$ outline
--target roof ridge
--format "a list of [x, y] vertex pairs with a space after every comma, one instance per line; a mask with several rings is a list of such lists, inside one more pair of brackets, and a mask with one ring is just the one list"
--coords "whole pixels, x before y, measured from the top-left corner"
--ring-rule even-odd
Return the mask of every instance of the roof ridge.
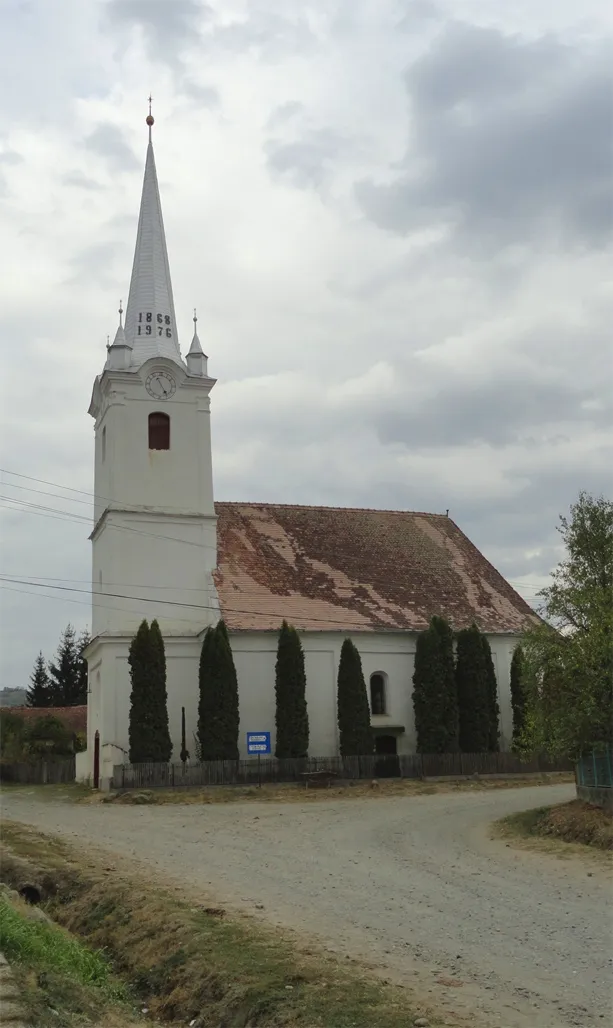
[[215, 506], [236, 507], [258, 507], [290, 509], [320, 510], [350, 512], [404, 515], [408, 514], [426, 517], [441, 518], [451, 521], [453, 520], [446, 513], [400, 509], [338, 506], [314, 504], [295, 504], [264, 501], [231, 501], [225, 500], [221, 501], [215, 500]]

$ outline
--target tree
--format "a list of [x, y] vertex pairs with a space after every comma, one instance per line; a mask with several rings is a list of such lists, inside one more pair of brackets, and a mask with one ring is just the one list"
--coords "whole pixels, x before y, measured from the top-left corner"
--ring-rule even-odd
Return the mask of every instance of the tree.
[[276, 741], [275, 756], [280, 759], [295, 759], [304, 758], [308, 756], [309, 726], [306, 699], [306, 681], [304, 653], [297, 631], [284, 620], [279, 634], [275, 678], [276, 712]]
[[199, 671], [198, 745], [200, 760], [205, 761], [238, 759], [239, 708], [238, 701], [238, 683], [227, 629], [222, 619], [215, 628], [209, 626], [205, 634], [201, 653]]
[[36, 659], [33, 671], [30, 677], [30, 685], [26, 692], [26, 704], [30, 707], [49, 707], [53, 705], [53, 698], [50, 679], [47, 671], [46, 664], [41, 651]]
[[24, 749], [29, 758], [42, 759], [50, 757], [68, 757], [76, 752], [75, 735], [64, 724], [61, 720], [51, 715], [47, 715], [37, 719], [33, 724], [26, 727], [24, 738]]
[[613, 501], [581, 492], [568, 517], [561, 516], [559, 528], [567, 553], [552, 575], [554, 584], [541, 591], [542, 605], [539, 611], [544, 621], [528, 631], [523, 641], [523, 679], [526, 707], [521, 746], [527, 750], [545, 749], [553, 755], [575, 757], [587, 750], [613, 744]]
[[453, 632], [447, 621], [436, 616], [431, 619], [429, 627], [417, 636], [413, 681], [413, 701], [417, 739], [417, 750], [421, 753], [443, 753], [458, 750], [458, 707], [453, 654]]
[[172, 751], [168, 723], [165, 656], [163, 640], [157, 621], [153, 621], [150, 628], [145, 618], [131, 642], [128, 659], [132, 687], [130, 701], [129, 730], [129, 755], [131, 763], [166, 762], [170, 759]]
[[370, 755], [373, 751], [373, 740], [370, 722], [370, 712], [360, 656], [358, 650], [348, 637], [342, 645], [338, 672], [337, 695], [337, 705], [340, 740], [340, 752], [342, 756]]
[[77, 640], [75, 629], [69, 623], [61, 635], [55, 662], [49, 662], [50, 691], [52, 698], [52, 705], [58, 707], [80, 705], [87, 702], [87, 669], [82, 654], [81, 642]]
[[149, 760], [160, 762], [168, 762], [172, 754], [172, 744], [170, 736], [167, 703], [166, 668], [165, 648], [158, 621], [154, 619], [151, 624], [149, 631], [149, 642], [151, 653], [151, 671], [149, 689], [149, 700], [152, 736], [151, 743], [154, 754]]
[[26, 725], [23, 717], [5, 709], [0, 709], [0, 760], [7, 763], [18, 762], [24, 760], [24, 740], [26, 733]]
[[456, 679], [459, 713], [459, 743], [461, 752], [478, 753], [487, 751], [490, 739], [490, 710], [488, 697], [487, 676], [486, 666], [481, 634], [474, 623], [470, 628], [459, 631], [457, 636]]
[[516, 750], [520, 745], [524, 730], [525, 714], [525, 700], [523, 680], [523, 649], [519, 643], [515, 648], [512, 656], [510, 672], [510, 687], [513, 718], [512, 749]]
[[489, 734], [487, 750], [491, 752], [499, 752], [500, 720], [500, 710], [498, 700], [498, 684], [490, 645], [486, 635], [481, 633], [481, 639], [485, 664], [489, 725]]
[[77, 704], [82, 705], [87, 704], [88, 684], [88, 666], [87, 661], [84, 655], [85, 650], [91, 641], [91, 636], [88, 630], [86, 629], [81, 632], [77, 642], [79, 687]]

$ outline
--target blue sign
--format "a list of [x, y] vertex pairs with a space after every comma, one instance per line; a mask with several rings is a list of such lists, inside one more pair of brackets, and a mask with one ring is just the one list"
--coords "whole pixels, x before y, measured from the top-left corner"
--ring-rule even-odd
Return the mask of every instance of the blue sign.
[[247, 733], [247, 750], [248, 754], [271, 755], [271, 732], [260, 732], [258, 733]]

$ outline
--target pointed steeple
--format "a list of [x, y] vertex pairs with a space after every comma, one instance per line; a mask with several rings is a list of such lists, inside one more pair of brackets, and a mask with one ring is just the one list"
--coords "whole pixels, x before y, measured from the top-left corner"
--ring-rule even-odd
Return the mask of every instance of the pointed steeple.
[[197, 332], [197, 318], [196, 309], [194, 309], [193, 321], [194, 323], [194, 333], [190, 347], [186, 358], [188, 367], [190, 374], [207, 377], [207, 363], [208, 359], [203, 350]]
[[151, 137], [151, 130], [154, 120], [150, 110], [146, 122], [149, 127], [149, 135], [135, 251], [126, 316], [125, 333], [126, 344], [132, 348], [131, 367], [139, 367], [147, 360], [154, 356], [166, 357], [184, 366], [180, 353], [168, 257], [154, 154]]
[[132, 352], [132, 347], [126, 338], [123, 323], [123, 301], [120, 300], [119, 309], [119, 323], [114, 340], [112, 345], [107, 345], [107, 361], [105, 366], [110, 369], [124, 370], [130, 367]]

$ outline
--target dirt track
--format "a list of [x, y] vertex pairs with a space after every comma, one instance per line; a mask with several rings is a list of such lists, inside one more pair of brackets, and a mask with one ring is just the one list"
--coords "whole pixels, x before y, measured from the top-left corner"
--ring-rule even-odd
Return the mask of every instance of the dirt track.
[[271, 922], [319, 937], [333, 952], [365, 958], [393, 978], [413, 987], [436, 1008], [448, 1011], [448, 1022], [513, 1028], [582, 1028], [609, 1023], [611, 1011], [612, 898], [609, 874], [599, 866], [518, 850], [488, 839], [488, 823], [506, 813], [573, 798], [573, 786], [560, 786], [401, 798], [308, 803], [141, 807], [93, 806], [41, 802], [35, 795], [9, 793], [2, 802], [6, 816], [110, 849], [117, 855], [148, 863], [172, 880], [192, 888], [195, 901], [204, 893]]

